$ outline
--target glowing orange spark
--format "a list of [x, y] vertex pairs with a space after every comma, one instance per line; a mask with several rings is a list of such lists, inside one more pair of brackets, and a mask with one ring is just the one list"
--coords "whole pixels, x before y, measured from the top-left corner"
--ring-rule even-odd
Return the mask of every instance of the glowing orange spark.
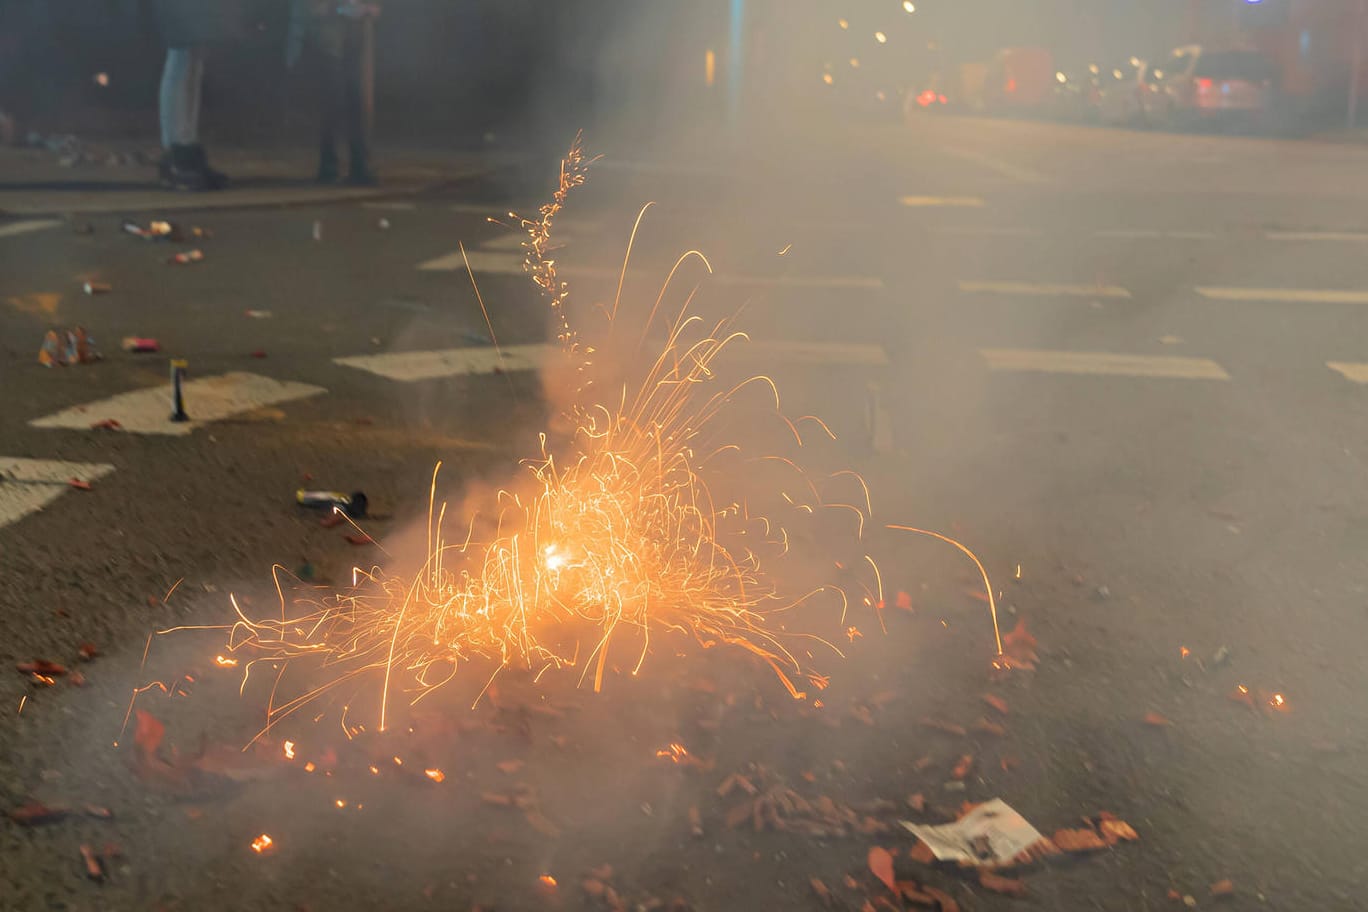
[[222, 655], [216, 655], [214, 661], [217, 666], [224, 668], [230, 668], [238, 666], [239, 662], [237, 659], [226, 657]]
[[347, 804], [345, 800], [339, 798], [335, 800], [335, 806], [340, 809], [345, 808]]
[[286, 740], [283, 745], [283, 749], [284, 755], [287, 759], [292, 760], [295, 758], [295, 745], [293, 741]]
[[273, 839], [268, 835], [264, 833], [254, 839], [251, 843], [252, 850], [258, 854], [263, 854], [274, 845]]
[[424, 770], [425, 775], [434, 782], [440, 783], [444, 781], [446, 777], [443, 771], [436, 768]]
[[304, 766], [304, 770], [309, 773], [313, 773], [316, 769], [316, 765], [311, 761], [307, 761]]
[[1269, 702], [1272, 707], [1280, 710], [1286, 708], [1286, 701], [1284, 695], [1280, 693], [1274, 693]]
[[1180, 646], [1180, 657], [1184, 659], [1190, 655], [1190, 650], [1184, 646]]
[[856, 626], [849, 626], [846, 631], [846, 634], [852, 643], [857, 638], [862, 638], [863, 635]]
[[682, 744], [675, 742], [671, 742], [666, 748], [656, 750], [656, 758], [669, 758], [673, 763], [678, 764], [682, 762], [688, 758], [689, 754], [686, 748]]
[[540, 884], [547, 888], [554, 889], [557, 887], [557, 881], [550, 873], [541, 875], [538, 877]]

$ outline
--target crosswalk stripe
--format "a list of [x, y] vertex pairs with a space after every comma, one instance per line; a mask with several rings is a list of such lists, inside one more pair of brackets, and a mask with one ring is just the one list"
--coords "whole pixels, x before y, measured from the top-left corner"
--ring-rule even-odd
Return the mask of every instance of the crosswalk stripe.
[[[714, 273], [706, 280], [712, 284], [726, 286], [848, 288], [875, 290], [885, 287], [881, 278], [870, 276], [783, 275], [770, 277], [721, 273]], [[449, 271], [465, 269], [468, 258], [470, 270], [476, 274], [525, 275], [523, 255], [516, 253], [473, 251], [467, 250], [464, 259], [460, 251], [420, 263], [417, 268], [424, 271]], [[583, 278], [617, 278], [620, 274], [620, 268], [558, 264], [558, 275], [566, 279]]]
[[93, 482], [114, 471], [113, 465], [6, 457], [0, 457], [0, 527], [6, 526], [45, 507], [70, 489], [69, 481], [74, 479], [86, 482]]
[[1358, 304], [1368, 303], [1368, 291], [1327, 289], [1255, 288], [1198, 286], [1194, 290], [1203, 297], [1214, 300], [1287, 303], [1325, 303]]
[[233, 372], [186, 381], [183, 386], [185, 409], [192, 420], [178, 423], [168, 420], [171, 409], [171, 384], [124, 393], [102, 400], [71, 408], [28, 422], [32, 426], [40, 428], [90, 430], [93, 424], [108, 420], [116, 421], [124, 432], [180, 436], [189, 434], [197, 427], [267, 406], [326, 393], [320, 386], [278, 380], [245, 372]]
[[333, 363], [373, 373], [398, 382], [410, 382], [454, 376], [491, 374], [497, 371], [510, 372], [536, 370], [545, 363], [555, 347], [543, 344], [504, 346], [497, 350], [494, 346], [471, 347], [440, 350], [395, 352], [335, 358]]
[[914, 208], [931, 207], [960, 208], [982, 208], [986, 206], [985, 200], [980, 197], [972, 196], [926, 196], [909, 195], [900, 197], [899, 201], [902, 206]]
[[1130, 299], [1132, 294], [1126, 289], [1118, 286], [1097, 284], [1093, 285], [1083, 284], [1035, 283], [1015, 281], [982, 281], [960, 280], [957, 285], [962, 293], [1000, 294], [1005, 295], [1030, 296], [1106, 298]]
[[1286, 241], [1307, 241], [1356, 242], [1360, 243], [1368, 242], [1368, 233], [1362, 232], [1332, 231], [1267, 231], [1264, 237], [1269, 240]]
[[41, 220], [34, 220], [14, 222], [6, 224], [0, 224], [0, 237], [9, 237], [27, 233], [55, 228], [63, 224], [61, 219], [43, 219]]
[[1339, 373], [1352, 382], [1362, 384], [1368, 384], [1368, 363], [1358, 362], [1332, 362], [1326, 362], [1327, 367]]
[[[334, 363], [372, 373], [399, 382], [415, 382], [449, 377], [538, 370], [552, 362], [560, 348], [548, 343], [504, 346], [497, 350], [492, 346], [469, 347], [440, 350], [395, 352], [334, 358]], [[883, 346], [867, 344], [764, 339], [760, 340], [738, 340], [726, 346], [718, 357], [721, 362], [732, 363], [748, 361], [808, 365], [879, 367], [889, 364]]]
[[1033, 372], [1187, 379], [1230, 380], [1229, 376], [1221, 366], [1208, 359], [1170, 356], [1151, 356], [1115, 353], [1016, 349], [979, 349], [990, 370], [1009, 372]]
[[1002, 226], [934, 226], [929, 229], [933, 234], [959, 236], [978, 237], [1043, 237], [1043, 232], [1033, 228]]

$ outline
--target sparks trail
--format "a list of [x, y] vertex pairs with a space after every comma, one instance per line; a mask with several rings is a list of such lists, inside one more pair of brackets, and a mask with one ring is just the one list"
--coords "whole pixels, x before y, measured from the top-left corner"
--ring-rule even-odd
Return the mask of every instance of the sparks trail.
[[[870, 512], [868, 490], [854, 471], [812, 480], [792, 455], [754, 451], [724, 437], [722, 413], [743, 408], [748, 429], [768, 419], [794, 455], [805, 446], [798, 424], [809, 419], [834, 439], [818, 420], [783, 416], [777, 385], [758, 375], [729, 386], [714, 374], [713, 363], [728, 346], [746, 339], [725, 320], [709, 328], [690, 312], [691, 292], [671, 323], [659, 352], [634, 369], [631, 365], [611, 365], [628, 379], [605, 380], [602, 352], [582, 341], [565, 314], [568, 286], [557, 278], [550, 243], [552, 224], [587, 165], [577, 136], [561, 170], [553, 200], [536, 219], [522, 219], [528, 273], [543, 292], [555, 318], [566, 367], [580, 374], [564, 414], [571, 432], [554, 445], [544, 433], [541, 448], [487, 509], [485, 521], [474, 514], [456, 537], [448, 537], [445, 505], [436, 497], [439, 463], [431, 481], [426, 552], [412, 575], [401, 576], [376, 568], [355, 571], [351, 588], [322, 598], [288, 598], [276, 568], [279, 615], [253, 618], [234, 601], [226, 648], [216, 665], [240, 661], [243, 691], [258, 664], [273, 678], [263, 734], [281, 719], [325, 696], [343, 702], [342, 730], [351, 735], [346, 713], [365, 690], [377, 701], [379, 728], [384, 731], [396, 701], [416, 703], [463, 673], [484, 677], [484, 691], [506, 669], [523, 669], [537, 680], [551, 670], [576, 669], [598, 691], [608, 668], [639, 673], [660, 638], [674, 651], [691, 639], [699, 648], [726, 646], [747, 652], [773, 670], [793, 698], [806, 698], [796, 681], [823, 688], [828, 679], [809, 666], [815, 651], [843, 654], [829, 639], [803, 629], [808, 617], [784, 613], [809, 604], [827, 610], [831, 637], [843, 631], [851, 602], [883, 607], [878, 569], [866, 555], [858, 564], [873, 571], [847, 583], [790, 591], [781, 582], [819, 563], [790, 556], [790, 529], [855, 514], [841, 523], [844, 546], [864, 554], [861, 541]], [[611, 338], [617, 306], [603, 312], [602, 339]], [[656, 319], [664, 291], [649, 312], [646, 328]], [[676, 262], [667, 289], [692, 251]]]

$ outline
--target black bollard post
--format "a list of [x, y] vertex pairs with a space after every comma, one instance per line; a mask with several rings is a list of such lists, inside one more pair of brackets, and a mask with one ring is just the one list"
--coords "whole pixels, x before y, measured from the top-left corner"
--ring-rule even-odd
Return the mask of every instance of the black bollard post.
[[188, 361], [184, 359], [172, 359], [170, 364], [172, 387], [172, 400], [173, 410], [169, 419], [174, 422], [185, 422], [191, 420], [185, 410], [182, 389], [182, 383], [188, 367]]

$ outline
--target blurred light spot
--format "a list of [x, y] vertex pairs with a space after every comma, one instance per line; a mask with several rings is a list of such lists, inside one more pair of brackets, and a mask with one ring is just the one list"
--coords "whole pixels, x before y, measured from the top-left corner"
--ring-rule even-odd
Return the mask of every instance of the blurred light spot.
[[110, 80], [109, 75], [105, 72], [99, 72], [94, 75], [93, 79], [96, 84], [102, 87], [108, 87]]
[[839, 27], [843, 30], [847, 30], [849, 28], [849, 24], [848, 20], [844, 19], [839, 19], [838, 22]]
[[1056, 72], [1055, 77], [1057, 81], [1062, 84], [1067, 83], [1067, 76], [1062, 72]]
[[834, 81], [832, 75], [829, 73], [825, 73], [822, 78], [823, 82], [828, 85], [832, 85]]
[[855, 57], [851, 57], [849, 63], [852, 68], [858, 69], [860, 65], [859, 58]]
[[878, 43], [883, 44], [887, 42], [887, 37], [885, 33], [881, 31], [876, 31], [874, 35], [875, 39]]
[[715, 52], [711, 49], [707, 49], [705, 53], [705, 84], [708, 86], [713, 86], [715, 81], [716, 57]]
[[916, 7], [912, 0], [904, 0], [903, 4], [903, 9], [910, 14], [916, 12]]

